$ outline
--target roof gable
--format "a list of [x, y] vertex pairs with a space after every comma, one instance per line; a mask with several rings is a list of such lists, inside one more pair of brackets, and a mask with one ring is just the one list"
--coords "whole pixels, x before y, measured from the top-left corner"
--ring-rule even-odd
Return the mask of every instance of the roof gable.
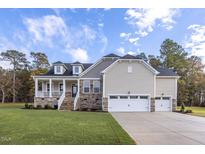
[[153, 68], [150, 64], [146, 63], [144, 60], [140, 59], [124, 59], [122, 58], [121, 60], [121, 58], [117, 60], [104, 70], [103, 69], [102, 73], [107, 73], [105, 72], [109, 71], [110, 67], [111, 68], [119, 62], [122, 61], [128, 61], [130, 62], [135, 61], [139, 61], [137, 62], [141, 63], [149, 70], [154, 74], [157, 75], [159, 72]]

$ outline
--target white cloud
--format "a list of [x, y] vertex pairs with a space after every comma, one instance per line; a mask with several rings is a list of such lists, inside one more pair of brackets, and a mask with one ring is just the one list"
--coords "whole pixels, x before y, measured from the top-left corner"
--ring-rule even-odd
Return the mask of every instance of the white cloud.
[[126, 33], [122, 32], [121, 34], [120, 32], [120, 37], [123, 38], [128, 39], [131, 35], [131, 33]]
[[121, 47], [117, 49], [117, 53], [121, 55], [125, 55], [125, 49], [122, 47]]
[[67, 27], [63, 19], [60, 17], [53, 15], [49, 15], [38, 18], [25, 18], [24, 21], [25, 26], [26, 24], [27, 29], [33, 36], [33, 41], [36, 42], [46, 42], [48, 46], [53, 46], [52, 41], [53, 37], [58, 36], [60, 36], [65, 37], [67, 33]]
[[89, 58], [86, 50], [79, 48], [75, 49], [73, 49], [68, 51], [70, 55], [71, 53], [73, 60], [73, 61], [88, 62]]
[[178, 13], [178, 9], [158, 8], [154, 8], [152, 9], [129, 9], [126, 11], [126, 15], [124, 19], [130, 24], [136, 28], [136, 34], [141, 35], [139, 36], [143, 37], [147, 36], [150, 32], [152, 32], [157, 22], [159, 22], [159, 26], [166, 28], [168, 30], [172, 29], [174, 24], [175, 24], [175, 20], [173, 19]]
[[137, 55], [137, 52], [133, 51], [128, 51], [127, 54], [133, 55]]
[[135, 37], [137, 38], [129, 38], [129, 42], [135, 45], [139, 45], [138, 44], [139, 37]]
[[104, 23], [99, 23], [98, 26], [100, 27], [104, 27]]
[[[39, 44], [52, 48], [59, 46], [63, 52], [69, 53], [72, 57], [73, 59], [77, 59], [76, 55], [78, 55], [79, 56], [79, 60], [85, 61], [89, 58], [87, 51], [85, 56], [85, 51], [95, 43], [93, 42], [98, 42], [101, 46], [100, 52], [104, 52], [107, 46], [108, 42], [107, 38], [104, 34], [102, 30], [102, 29], [104, 25], [103, 23], [99, 23], [98, 25], [98, 29], [96, 30], [89, 26], [90, 25], [83, 24], [75, 26], [71, 25], [68, 26], [64, 20], [61, 16], [49, 15], [45, 16], [44, 16], [37, 18], [24, 18], [24, 23], [26, 26], [28, 32], [29, 32], [31, 40], [32, 40], [33, 44], [37, 45]], [[82, 53], [83, 55], [81, 56], [78, 54], [73, 54], [70, 52], [66, 52], [68, 51], [76, 51], [76, 53]]]
[[205, 64], [205, 25], [201, 25], [193, 24], [195, 25], [191, 25], [187, 28], [189, 32], [184, 44], [185, 48], [189, 50], [191, 55], [194, 55], [202, 57]]
[[127, 53], [123, 47], [121, 47], [117, 49], [117, 54], [121, 55], [122, 56], [123, 56], [127, 54], [133, 55], [137, 55], [138, 51], [127, 51]]

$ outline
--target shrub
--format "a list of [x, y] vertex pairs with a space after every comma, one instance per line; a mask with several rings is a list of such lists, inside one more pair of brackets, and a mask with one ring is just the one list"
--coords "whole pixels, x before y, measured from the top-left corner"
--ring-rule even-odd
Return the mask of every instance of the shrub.
[[25, 109], [29, 109], [29, 104], [27, 103], [25, 103]]
[[28, 107], [29, 109], [33, 109], [35, 107], [33, 105], [29, 105]]
[[42, 109], [42, 106], [41, 105], [37, 105], [36, 108], [38, 109]]
[[54, 109], [58, 109], [58, 104], [54, 104]]
[[52, 107], [48, 104], [47, 104], [43, 107], [46, 109], [52, 109]]
[[184, 112], [186, 113], [192, 113], [192, 111], [193, 110], [189, 109]]
[[182, 102], [180, 112], [184, 112], [185, 108], [184, 102], [183, 104]]

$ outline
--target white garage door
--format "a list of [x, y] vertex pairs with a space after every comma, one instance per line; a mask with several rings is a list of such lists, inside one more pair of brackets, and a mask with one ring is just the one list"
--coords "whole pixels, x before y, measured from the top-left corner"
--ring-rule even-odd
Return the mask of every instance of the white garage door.
[[150, 108], [149, 102], [149, 98], [148, 96], [134, 95], [111, 95], [109, 96], [108, 107], [108, 111], [113, 112], [130, 112], [141, 111], [148, 112]]
[[155, 100], [155, 111], [171, 111], [171, 103], [172, 105], [170, 97], [161, 97], [163, 98], [159, 97], [156, 97]]

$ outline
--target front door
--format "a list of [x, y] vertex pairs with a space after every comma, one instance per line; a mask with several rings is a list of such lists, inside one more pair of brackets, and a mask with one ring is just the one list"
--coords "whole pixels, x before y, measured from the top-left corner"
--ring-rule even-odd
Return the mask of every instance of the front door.
[[77, 85], [73, 84], [72, 87], [72, 97], [75, 97], [77, 93]]

